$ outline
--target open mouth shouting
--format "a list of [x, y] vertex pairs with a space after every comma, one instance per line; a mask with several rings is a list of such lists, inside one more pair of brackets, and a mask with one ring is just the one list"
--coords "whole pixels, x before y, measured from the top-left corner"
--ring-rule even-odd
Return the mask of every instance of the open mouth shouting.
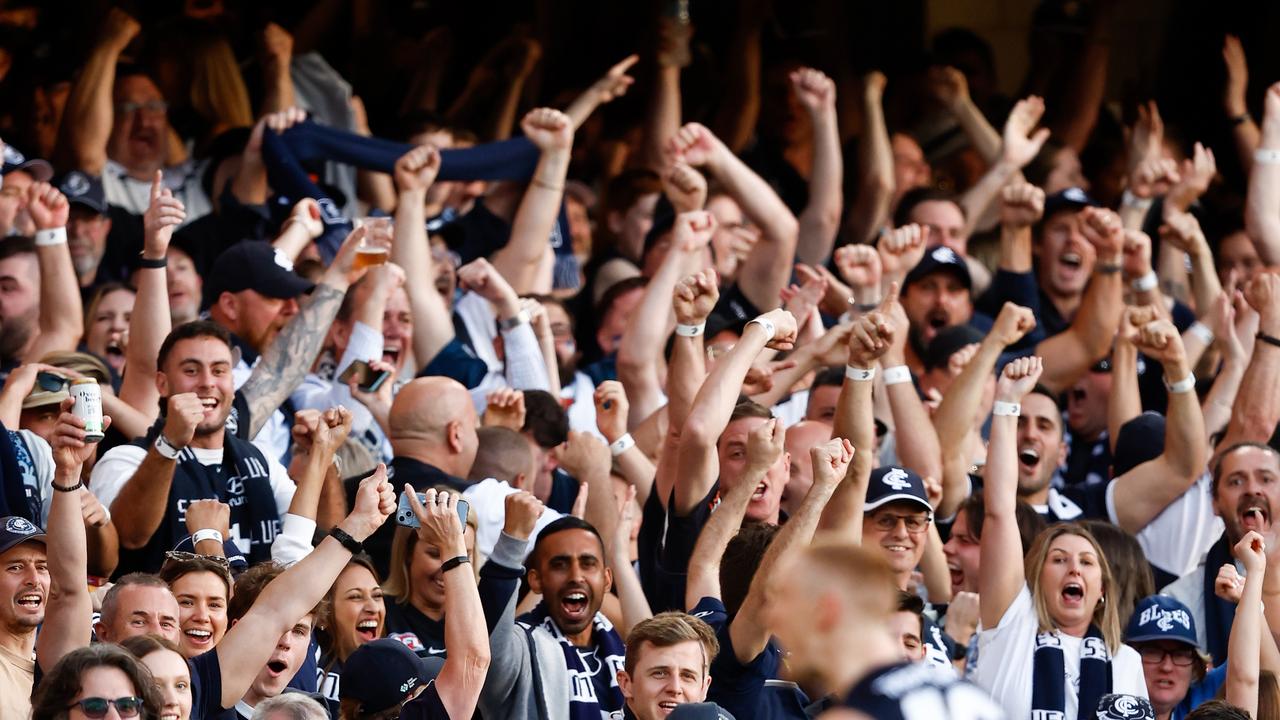
[[1270, 527], [1270, 509], [1268, 500], [1262, 495], [1244, 495], [1238, 503], [1237, 518], [1242, 532], [1255, 531], [1261, 533], [1267, 532]]
[[590, 596], [586, 590], [580, 589], [570, 589], [562, 594], [560, 603], [562, 611], [567, 620], [577, 623], [584, 622], [590, 618], [589, 602]]
[[1061, 594], [1062, 603], [1065, 608], [1078, 609], [1083, 608], [1085, 597], [1084, 585], [1076, 581], [1071, 581], [1062, 587]]
[[763, 502], [767, 494], [769, 487], [768, 481], [761, 481], [751, 495], [750, 502], [754, 503]]
[[368, 618], [358, 622], [356, 626], [356, 635], [361, 643], [369, 642], [378, 638], [379, 634], [379, 621], [375, 618]]
[[1017, 454], [1019, 470], [1022, 475], [1027, 476], [1035, 476], [1039, 468], [1041, 458], [1041, 454], [1039, 449], [1032, 445], [1028, 444], [1020, 447]]
[[965, 578], [964, 571], [957, 562], [949, 561], [947, 565], [950, 577], [950, 581], [954, 592], [963, 588]]
[[15, 597], [15, 604], [24, 609], [31, 611], [36, 611], [42, 608], [44, 604], [44, 597], [41, 593], [32, 591], [21, 594]]
[[398, 344], [393, 345], [388, 343], [384, 345], [383, 355], [381, 359], [385, 362], [390, 364], [396, 366], [401, 355], [402, 349]]
[[284, 675], [289, 670], [289, 665], [286, 658], [279, 656], [274, 656], [266, 663], [266, 671], [271, 678], [278, 678]]
[[117, 334], [113, 334], [106, 344], [105, 351], [108, 360], [118, 360], [123, 361], [125, 352], [124, 347], [121, 341], [121, 337]]

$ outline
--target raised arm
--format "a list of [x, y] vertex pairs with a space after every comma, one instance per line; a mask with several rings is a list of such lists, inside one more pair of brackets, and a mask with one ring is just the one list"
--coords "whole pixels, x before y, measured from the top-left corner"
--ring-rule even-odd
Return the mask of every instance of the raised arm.
[[160, 396], [155, 381], [159, 348], [171, 329], [167, 286], [166, 255], [174, 228], [185, 219], [185, 209], [181, 201], [174, 197], [169, 189], [163, 186], [161, 171], [157, 171], [151, 187], [150, 204], [144, 218], [144, 247], [141, 264], [132, 278], [138, 291], [129, 324], [129, 341], [126, 347], [126, 372], [120, 387], [119, 398], [152, 419]]
[[615, 64], [599, 79], [573, 101], [563, 112], [571, 119], [574, 131], [580, 128], [586, 120], [598, 107], [624, 95], [635, 80], [626, 73], [639, 61], [639, 55], [632, 54]]
[[[973, 458], [966, 456], [970, 449], [968, 439], [975, 423], [980, 424], [985, 418], [979, 420], [985, 386], [994, 371], [1000, 357], [1010, 345], [1015, 344], [1035, 327], [1036, 322], [1031, 310], [1011, 303], [1005, 303], [992, 328], [979, 345], [977, 351], [948, 388], [933, 418], [933, 423], [938, 435], [944, 465], [954, 461], [968, 468]], [[939, 518], [952, 518], [967, 495], [967, 472], [957, 476], [944, 472], [941, 476], [944, 482], [942, 499], [934, 509]]]
[[264, 89], [260, 115], [280, 111], [295, 105], [294, 89], [290, 73], [290, 65], [293, 52], [293, 36], [281, 26], [270, 21], [263, 29], [261, 37], [261, 52], [262, 76]]
[[688, 270], [691, 259], [703, 253], [717, 227], [715, 216], [703, 209], [680, 213], [675, 219], [669, 249], [661, 265], [647, 284], [640, 303], [623, 333], [617, 356], [618, 376], [626, 386], [631, 400], [631, 414], [629, 425], [633, 426], [659, 408], [662, 389], [658, 371], [663, 347], [673, 325], [673, 295], [681, 278]]
[[1180, 336], [1170, 321], [1161, 319], [1150, 322], [1140, 328], [1135, 343], [1137, 349], [1147, 356], [1160, 362], [1164, 369], [1164, 381], [1169, 389], [1164, 451], [1154, 459], [1143, 463], [1112, 481], [1117, 525], [1135, 535], [1171, 503], [1186, 492], [1205, 470], [1209, 452], [1199, 400], [1195, 392], [1194, 381]]
[[692, 610], [703, 597], [722, 598], [719, 573], [724, 552], [733, 536], [739, 531], [752, 495], [771, 467], [781, 458], [784, 451], [785, 429], [781, 421], [773, 417], [750, 432], [746, 449], [747, 464], [742, 478], [722, 496], [721, 501], [702, 528], [690, 556], [687, 568], [685, 607]]
[[1251, 718], [1257, 714], [1262, 638], [1266, 625], [1263, 615], [1263, 579], [1266, 573], [1267, 561], [1264, 536], [1250, 530], [1234, 547], [1234, 554], [1245, 566], [1244, 588], [1237, 606], [1229, 638], [1225, 696], [1227, 701], [1247, 711]]
[[1265, 109], [1260, 142], [1249, 177], [1245, 211], [1245, 222], [1247, 231], [1264, 263], [1271, 266], [1280, 262], [1280, 81], [1270, 86], [1266, 92], [1264, 104]]
[[833, 424], [833, 438], [847, 440], [854, 449], [854, 456], [828, 502], [821, 518], [821, 527], [838, 533], [849, 541], [860, 543], [862, 535], [863, 510], [870, 474], [876, 463], [874, 448], [875, 436], [872, 394], [875, 365], [889, 350], [895, 339], [896, 327], [883, 311], [887, 303], [896, 303], [898, 289], [895, 283], [879, 309], [861, 317], [853, 323], [848, 336], [848, 356], [846, 373], [837, 402], [836, 413]]
[[297, 487], [289, 508], [289, 514], [310, 519], [323, 530], [331, 528], [346, 514], [345, 499], [334, 466], [334, 457], [351, 432], [352, 413], [339, 404], [323, 411], [301, 410], [297, 412], [291, 433], [295, 447], [294, 459], [289, 468], [289, 473]]
[[[475, 711], [490, 661], [489, 637], [474, 570], [466, 562], [442, 573], [445, 598], [445, 643], [449, 653], [436, 679], [437, 691], [450, 717], [469, 718]], [[419, 502], [413, 486], [405, 484], [404, 491], [419, 522], [418, 536], [420, 544], [440, 548], [444, 559], [469, 557], [464, 537], [464, 527], [459, 517], [457, 505], [460, 495], [428, 489], [425, 493], [425, 505]]]
[[962, 196], [961, 201], [966, 217], [965, 232], [970, 235], [979, 225], [992, 203], [1009, 183], [1022, 180], [1021, 170], [1035, 158], [1049, 136], [1049, 129], [1036, 127], [1044, 113], [1044, 101], [1036, 96], [1031, 96], [1018, 102], [1011, 111], [1004, 126], [998, 157], [992, 163], [982, 178]]
[[107, 161], [107, 147], [114, 120], [113, 93], [114, 78], [120, 55], [142, 28], [135, 19], [119, 8], [113, 7], [108, 11], [99, 37], [68, 94], [60, 126], [57, 147], [60, 151], [57, 159], [59, 167], [78, 169], [90, 175], [101, 175]]
[[747, 324], [740, 339], [731, 351], [720, 358], [700, 389], [681, 433], [677, 459], [675, 494], [676, 508], [667, 510], [678, 516], [688, 515], [697, 503], [707, 495], [715, 481], [719, 471], [716, 442], [728, 423], [739, 396], [743, 381], [757, 355], [766, 347], [788, 349], [794, 341], [796, 333], [796, 320], [790, 313], [778, 308]]
[[428, 144], [411, 150], [396, 161], [394, 176], [399, 194], [395, 216], [394, 239], [392, 251], [393, 260], [411, 276], [425, 280], [405, 283], [415, 324], [413, 339], [414, 358], [420, 367], [430, 362], [455, 336], [450, 310], [432, 281], [438, 274], [426, 231], [424, 205], [427, 191], [440, 169], [440, 156], [437, 149]]
[[810, 450], [813, 467], [814, 481], [796, 513], [788, 519], [764, 553], [739, 612], [733, 617], [729, 630], [738, 663], [746, 664], [765, 650], [771, 634], [763, 613], [767, 586], [781, 558], [809, 544], [812, 540], [825, 506], [844, 477], [855, 451], [848, 439], [835, 438]]
[[331, 264], [297, 315], [293, 317], [264, 352], [249, 378], [240, 389], [249, 405], [250, 413], [249, 437], [255, 437], [277, 408], [293, 393], [313, 364], [348, 289], [364, 273], [363, 269], [353, 269], [354, 255], [366, 228], [361, 227], [349, 234]]
[[791, 73], [790, 80], [795, 95], [806, 112], [813, 131], [813, 158], [808, 187], [809, 192], [808, 203], [798, 218], [799, 228], [796, 256], [802, 262], [821, 265], [828, 259], [839, 228], [843, 207], [843, 161], [836, 112], [836, 87], [833, 81], [818, 70], [804, 68]]
[[[903, 466], [914, 471], [923, 477], [942, 478], [942, 458], [938, 436], [920, 397], [908, 375], [907, 382], [886, 383], [885, 387], [895, 428], [902, 430], [895, 434], [897, 454]], [[907, 370], [905, 352], [909, 322], [896, 293], [889, 293], [881, 304], [881, 313], [893, 326], [893, 336], [889, 348], [881, 359], [881, 365], [886, 369], [897, 367]]]
[[627, 481], [636, 490], [636, 497], [643, 506], [653, 487], [655, 469], [653, 463], [635, 443], [622, 443], [626, 448], [619, 453], [614, 444], [627, 435], [628, 398], [622, 385], [619, 381], [607, 380], [598, 385], [593, 396], [598, 430], [609, 444], [614, 455], [614, 463]]
[[[286, 570], [266, 586], [244, 617], [229, 629], [215, 650], [222, 673], [221, 706], [230, 709], [240, 700], [261, 668], [267, 663], [281, 636], [316, 606], [351, 559], [351, 552], [333, 537], [326, 537], [311, 553]], [[357, 542], [364, 542], [396, 508], [396, 495], [387, 479], [385, 466], [379, 465], [375, 473], [361, 482], [355, 498], [354, 509], [337, 527]], [[472, 616], [479, 618], [483, 613], [475, 612]]]
[[[995, 629], [1008, 608], [1026, 582], [1024, 577], [1020, 536], [1016, 514], [1017, 496], [1017, 427], [1019, 420], [1016, 414], [1002, 410], [992, 415], [984, 483], [985, 517], [980, 546], [981, 571], [979, 578], [980, 615], [983, 628]], [[1041, 375], [1042, 365], [1039, 357], [1018, 358], [1006, 365], [997, 384], [995, 402], [1017, 405], [1035, 385]]]
[[999, 159], [1001, 150], [1001, 136], [973, 101], [968, 89], [967, 78], [961, 70], [950, 66], [930, 68], [929, 77], [932, 94], [953, 116], [976, 151], [987, 164], [994, 164]]
[[[159, 527], [164, 518], [176, 461], [161, 456], [152, 445], [132, 476], [125, 482], [109, 508], [119, 532], [120, 545], [127, 549], [138, 549], [144, 547]], [[169, 443], [178, 448], [184, 448], [191, 442], [197, 426], [203, 417], [203, 405], [195, 393], [183, 393], [170, 396], [166, 402], [165, 422], [160, 432]]]
[[[54, 463], [53, 492], [46, 529], [49, 584], [44, 620], [35, 645], [39, 667], [50, 669], [68, 652], [88, 645], [91, 639], [92, 603], [85, 581], [87, 570], [86, 532], [81, 510], [80, 494], [89, 492], [81, 485], [81, 467], [94, 452], [95, 444], [85, 441], [84, 422], [70, 411], [75, 401], [70, 398], [63, 400], [52, 440]], [[104, 427], [110, 424], [110, 418], [103, 416]]]
[[1160, 228], [1160, 238], [1166, 249], [1175, 249], [1187, 254], [1191, 264], [1190, 296], [1193, 300], [1198, 313], [1203, 314], [1213, 305], [1214, 299], [1221, 295], [1223, 289], [1215, 268], [1212, 250], [1195, 216], [1185, 212], [1178, 212], [1167, 205], [1164, 215], [1165, 224]]
[[520, 296], [543, 289], [537, 271], [543, 256], [550, 251], [549, 241], [557, 220], [563, 195], [573, 141], [573, 123], [567, 115], [552, 108], [539, 108], [529, 112], [520, 123], [525, 136], [537, 146], [541, 153], [532, 179], [513, 218], [510, 238], [506, 245], [493, 254], [492, 261]]
[[1211, 387], [1202, 404], [1206, 434], [1210, 439], [1225, 429], [1230, 419], [1232, 410], [1248, 361], [1237, 325], [1235, 304], [1232, 297], [1226, 296], [1216, 301], [1209, 311], [1214, 317], [1212, 323], [1216, 335], [1214, 343], [1221, 354], [1222, 363]]
[[652, 90], [645, 112], [641, 165], [658, 172], [668, 164], [664, 149], [679, 129], [682, 117], [680, 79], [680, 70], [691, 62], [689, 45], [693, 31], [686, 18], [663, 18], [659, 20]]
[[69, 205], [64, 195], [47, 183], [39, 182], [29, 186], [27, 208], [36, 226], [36, 253], [38, 260], [40, 277], [38, 333], [25, 355], [26, 361], [36, 361], [50, 352], [75, 350], [84, 328], [83, 312], [79, 285], [66, 240], [66, 228], [69, 212]]
[[844, 224], [845, 237], [852, 243], [865, 243], [871, 241], [888, 220], [895, 187], [893, 154], [884, 116], [882, 99], [886, 80], [883, 73], [876, 71], [864, 76], [862, 87], [862, 105], [863, 127], [858, 142], [857, 192]]
[[671, 431], [679, 433], [689, 413], [695, 397], [706, 376], [706, 357], [703, 350], [706, 320], [720, 298], [715, 270], [707, 269], [685, 277], [675, 287], [671, 298], [677, 326], [684, 326], [674, 335], [670, 365], [667, 372], [668, 420]]
[[1238, 37], [1226, 34], [1222, 51], [1227, 78], [1224, 88], [1223, 100], [1225, 113], [1233, 128], [1232, 134], [1241, 165], [1246, 173], [1251, 172], [1254, 159], [1254, 150], [1258, 147], [1260, 135], [1258, 127], [1249, 113], [1246, 101], [1248, 82], [1248, 69], [1246, 55]]
[[1000, 239], [999, 270], [1014, 273], [1029, 273], [1033, 271], [1032, 234], [1031, 229], [1043, 216], [1045, 194], [1042, 189], [1025, 181], [1019, 182], [1014, 181], [1001, 190]]
[[1044, 358], [1042, 383], [1055, 392], [1063, 392], [1109, 351], [1123, 311], [1121, 268], [1123, 233], [1119, 217], [1113, 211], [1097, 208], [1087, 208], [1081, 211], [1082, 226], [1085, 237], [1097, 249], [1094, 273], [1085, 291], [1081, 305], [1068, 329], [1041, 342], [1036, 347], [1036, 354]]
[[1269, 271], [1257, 275], [1246, 288], [1245, 297], [1249, 305], [1259, 314], [1258, 341], [1254, 343], [1252, 356], [1241, 383], [1227, 428], [1226, 434], [1219, 445], [1225, 448], [1242, 441], [1268, 442], [1280, 418], [1280, 393], [1275, 392], [1275, 388], [1280, 387], [1280, 343], [1272, 342], [1280, 336], [1280, 277]]
[[631, 533], [637, 518], [636, 488], [630, 485], [624, 494], [618, 512], [618, 522], [606, 548], [609, 566], [613, 574], [613, 586], [621, 607], [624, 627], [620, 631], [629, 635], [632, 628], [638, 623], [651, 617], [653, 613], [646, 597], [638, 574], [631, 560]]
[[1142, 408], [1138, 382], [1138, 351], [1135, 345], [1140, 327], [1159, 318], [1157, 309], [1153, 307], [1127, 306], [1124, 312], [1111, 354], [1112, 376], [1112, 387], [1108, 402], [1108, 437], [1110, 449], [1114, 453], [1121, 426], [1141, 414]]
[[762, 237], [745, 260], [738, 273], [740, 290], [754, 306], [762, 311], [778, 307], [780, 290], [789, 283], [798, 235], [798, 221], [769, 185], [736, 156], [705, 127], [697, 123], [688, 123], [678, 131], [670, 146], [673, 157], [696, 167], [704, 166], [739, 204], [748, 218], [762, 230]]

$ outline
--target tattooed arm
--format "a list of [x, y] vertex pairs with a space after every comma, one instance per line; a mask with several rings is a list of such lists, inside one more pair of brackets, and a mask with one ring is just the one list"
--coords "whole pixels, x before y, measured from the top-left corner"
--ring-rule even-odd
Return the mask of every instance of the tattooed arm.
[[364, 271], [352, 269], [355, 250], [365, 231], [361, 226], [347, 237], [334, 260], [298, 314], [292, 318], [262, 355], [249, 378], [241, 388], [250, 411], [249, 437], [255, 437], [273, 413], [297, 387], [311, 368], [348, 289]]

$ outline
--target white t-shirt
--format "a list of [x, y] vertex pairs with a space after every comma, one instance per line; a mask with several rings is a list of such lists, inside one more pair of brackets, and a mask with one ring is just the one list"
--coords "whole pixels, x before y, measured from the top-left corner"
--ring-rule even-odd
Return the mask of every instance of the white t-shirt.
[[[201, 177], [208, 161], [195, 162], [189, 160], [179, 165], [164, 168], [163, 183], [184, 205], [186, 213], [184, 225], [212, 212], [212, 205], [201, 184]], [[130, 177], [125, 167], [114, 160], [108, 160], [104, 166], [101, 178], [105, 199], [109, 204], [122, 208], [135, 215], [143, 215], [150, 203], [151, 179], [141, 180]]]
[[[104, 506], [109, 509], [123, 487], [132, 477], [146, 456], [148, 449], [132, 445], [121, 445], [111, 449], [98, 460], [91, 474], [90, 489]], [[289, 509], [296, 487], [286, 470], [275, 458], [267, 456], [266, 460], [268, 465], [270, 486], [280, 515], [284, 515]], [[208, 466], [222, 465], [223, 460], [223, 449], [201, 449], [192, 447], [190, 449], [201, 464]], [[248, 552], [248, 532], [240, 532], [233, 526], [231, 533], [243, 551]]]
[[[505, 521], [505, 500], [507, 496], [519, 491], [506, 482], [490, 478], [468, 487], [463, 494], [477, 520], [476, 549], [485, 559], [490, 556], [502, 532]], [[561, 513], [550, 508], [546, 508], [538, 520], [529, 540], [529, 548], [541, 530], [552, 522], [562, 517]]]
[[[1009, 718], [1030, 718], [1031, 714], [1033, 660], [1039, 625], [1030, 592], [1025, 583], [995, 629], [979, 631], [977, 653], [971, 659], [969, 679], [990, 693]], [[1148, 695], [1140, 657], [1136, 651], [1127, 645], [1122, 645], [1111, 660], [1113, 693], [1137, 695], [1144, 698]], [[1065, 717], [1077, 718], [1080, 655], [1082, 638], [1059, 633], [1064, 654], [1066, 694]]]

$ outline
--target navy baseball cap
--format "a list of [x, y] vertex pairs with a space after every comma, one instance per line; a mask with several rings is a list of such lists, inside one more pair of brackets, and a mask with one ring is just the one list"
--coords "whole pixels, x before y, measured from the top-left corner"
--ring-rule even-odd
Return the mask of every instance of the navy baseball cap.
[[101, 215], [107, 214], [108, 206], [105, 196], [105, 192], [100, 178], [91, 176], [79, 171], [71, 171], [63, 176], [58, 183], [59, 189], [67, 198], [70, 203], [76, 203], [89, 208]]
[[3, 150], [3, 166], [0, 170], [0, 174], [6, 175], [16, 170], [21, 170], [27, 172], [38, 182], [48, 182], [53, 176], [53, 167], [47, 160], [26, 157], [23, 153], [13, 146], [6, 143]]
[[1181, 642], [1202, 651], [1197, 638], [1195, 619], [1188, 607], [1173, 597], [1162, 595], [1153, 595], [1139, 601], [1136, 605], [1125, 631], [1124, 642], [1129, 643], [1171, 640]]
[[942, 328], [929, 343], [922, 359], [926, 371], [947, 367], [949, 360], [954, 353], [971, 344], [981, 343], [985, 336], [981, 331], [967, 324], [963, 324]]
[[343, 668], [343, 681], [340, 687], [340, 700], [354, 699], [361, 703], [361, 714], [374, 714], [399, 705], [419, 686], [429, 682], [430, 673], [415, 652], [396, 639], [382, 638], [365, 643], [357, 648], [349, 657]]
[[[224, 539], [223, 544], [223, 549], [228, 568], [234, 576], [238, 576], [248, 568], [248, 564], [243, 552], [232, 539]], [[177, 543], [173, 550], [177, 552], [185, 552], [197, 555], [192, 537], [188, 536]]]
[[709, 702], [701, 703], [686, 703], [677, 705], [668, 716], [672, 720], [737, 720], [731, 713], [715, 703]]
[[1073, 210], [1077, 211], [1086, 207], [1101, 207], [1101, 203], [1091, 197], [1082, 189], [1078, 187], [1070, 187], [1047, 197], [1044, 206], [1043, 218], [1047, 218], [1058, 212], [1066, 210]]
[[46, 536], [43, 530], [25, 518], [17, 516], [8, 516], [0, 518], [0, 554], [24, 542], [33, 541], [43, 544], [46, 542]]
[[1124, 694], [1107, 694], [1100, 699], [1096, 714], [1097, 720], [1155, 720], [1155, 713], [1153, 707], [1147, 699], [1139, 696]]
[[246, 290], [253, 290], [264, 296], [280, 299], [293, 299], [314, 289], [314, 284], [294, 273], [292, 261], [283, 253], [267, 242], [259, 240], [244, 240], [230, 247], [217, 257], [207, 277], [206, 286], [206, 297], [213, 303], [224, 292], [236, 293]]
[[920, 261], [906, 276], [903, 282], [903, 289], [912, 284], [935, 272], [944, 271], [952, 272], [959, 278], [966, 289], [972, 290], [972, 279], [966, 261], [949, 247], [938, 245], [928, 249]]
[[900, 501], [916, 502], [930, 512], [934, 510], [928, 499], [922, 478], [917, 474], [904, 468], [895, 466], [885, 466], [874, 469], [870, 477], [863, 511], [869, 513], [888, 503]]

